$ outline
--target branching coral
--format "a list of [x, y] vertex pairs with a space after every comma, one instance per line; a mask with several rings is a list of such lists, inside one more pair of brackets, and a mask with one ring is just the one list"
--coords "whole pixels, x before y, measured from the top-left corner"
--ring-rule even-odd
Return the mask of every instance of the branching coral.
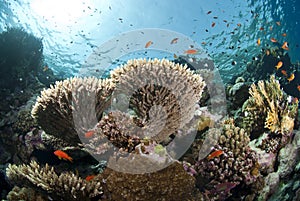
[[[227, 122], [220, 128], [221, 130], [217, 145], [214, 146], [212, 151], [210, 155], [206, 158], [202, 159], [196, 163], [196, 170], [198, 171], [200, 178], [205, 178], [211, 181], [209, 185], [214, 185], [213, 190], [210, 191], [214, 197], [216, 192], [221, 194], [224, 193], [224, 195], [221, 195], [227, 197], [229, 192], [225, 191], [221, 192], [216, 188], [220, 185], [224, 184], [229, 185], [242, 185], [240, 186], [250, 185], [255, 182], [259, 174], [257, 159], [255, 152], [251, 150], [248, 144], [250, 141], [248, 134], [246, 133], [244, 129], [234, 126], [233, 122]], [[215, 129], [211, 129], [207, 135], [215, 135]], [[219, 152], [222, 154], [215, 155]]]
[[96, 181], [87, 181], [69, 172], [62, 173], [59, 175], [55, 172], [54, 168], [46, 164], [43, 168], [34, 161], [30, 161], [32, 162], [28, 165], [19, 165], [21, 166], [13, 165], [9, 165], [6, 172], [9, 180], [18, 185], [23, 186], [32, 187], [41, 191], [42, 192], [47, 192], [47, 194], [56, 199], [75, 200], [88, 200], [93, 197], [100, 196], [103, 194], [102, 190], [101, 183]]
[[56, 82], [55, 85], [41, 92], [41, 96], [37, 98], [37, 101], [32, 110], [32, 116], [36, 119], [39, 126], [49, 134], [62, 139], [71, 144], [76, 144], [80, 142], [78, 135], [82, 135], [89, 129], [95, 126], [102, 114], [102, 113], [109, 103], [109, 98], [112, 92], [113, 86], [109, 80], [102, 80], [92, 77], [87, 78], [72, 78]]
[[9, 192], [9, 193], [7, 196], [8, 201], [21, 201], [19, 200], [26, 201], [44, 201], [48, 200], [47, 197], [48, 196], [42, 195], [34, 190], [30, 188], [25, 188], [27, 187], [20, 188], [16, 186]]
[[280, 83], [276, 80], [274, 75], [272, 75], [269, 81], [259, 81], [257, 85], [252, 84], [249, 92], [251, 97], [243, 104], [243, 111], [245, 115], [244, 122], [245, 128], [253, 134], [255, 132], [263, 133], [264, 129], [265, 128], [269, 129], [272, 133], [286, 135], [290, 134], [292, 132], [294, 125], [294, 120], [297, 114], [298, 101], [293, 101], [291, 97], [287, 96], [284, 91], [280, 89]]
[[131, 60], [125, 65], [111, 72], [111, 78], [116, 84], [116, 98], [121, 94], [127, 98], [129, 103], [129, 107], [134, 110], [137, 116], [146, 127], [153, 127], [151, 132], [146, 133], [145, 136], [150, 135], [150, 137], [158, 142], [162, 142], [181, 127], [191, 120], [194, 114], [196, 104], [200, 99], [203, 89], [205, 85], [201, 77], [191, 71], [185, 66], [171, 62], [167, 60], [145, 60], [140, 59], [138, 60]]

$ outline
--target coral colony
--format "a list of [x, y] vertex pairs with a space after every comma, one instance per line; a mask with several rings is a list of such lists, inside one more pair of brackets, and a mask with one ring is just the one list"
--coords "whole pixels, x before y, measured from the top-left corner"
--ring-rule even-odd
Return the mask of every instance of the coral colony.
[[[201, 98], [206, 96], [204, 77], [208, 76], [195, 73], [184, 65], [165, 60], [151, 60], [139, 59], [127, 61], [128, 63], [112, 71], [110, 77], [106, 79], [91, 77], [80, 78], [76, 77], [57, 82], [41, 92], [31, 112], [34, 121], [33, 125], [35, 129], [28, 132], [22, 140], [32, 146], [23, 146], [30, 150], [51, 150], [53, 159], [62, 159], [55, 163], [48, 162], [42, 163], [34, 158], [24, 164], [10, 164], [6, 170], [7, 179], [14, 187], [7, 196], [7, 200], [129, 200], [192, 200], [267, 200], [280, 185], [280, 180], [291, 174], [294, 168], [300, 142], [293, 132], [294, 121], [298, 114], [298, 100], [287, 95], [281, 88], [275, 76], [271, 75], [269, 81], [260, 81], [251, 85], [249, 92], [250, 96], [243, 104], [239, 118], [234, 119], [226, 117], [218, 123], [214, 121], [213, 116], [197, 112], [201, 106]], [[175, 159], [173, 153], [166, 149], [167, 145], [180, 146], [176, 142], [172, 144], [174, 138], [183, 138], [190, 135], [188, 127], [196, 128], [196, 136], [189, 148], [179, 159]], [[203, 158], [200, 153], [205, 146], [205, 138], [214, 138], [215, 142]], [[85, 159], [92, 156], [98, 159], [104, 155], [105, 165], [100, 165], [100, 160], [94, 164], [84, 164]], [[232, 97], [236, 94], [246, 80], [239, 78], [236, 88], [232, 87], [229, 91]], [[156, 171], [133, 173], [129, 170], [143, 170], [154, 166], [161, 167]], [[122, 104], [122, 94], [130, 98]]]

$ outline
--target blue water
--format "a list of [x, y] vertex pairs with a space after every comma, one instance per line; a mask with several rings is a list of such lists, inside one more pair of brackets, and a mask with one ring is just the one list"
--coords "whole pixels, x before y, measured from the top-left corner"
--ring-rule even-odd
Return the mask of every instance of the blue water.
[[[245, 69], [246, 63], [251, 61], [252, 57], [260, 53], [261, 48], [271, 44], [270, 38], [274, 36], [279, 42], [288, 41], [290, 49], [289, 53], [293, 62], [300, 60], [298, 44], [300, 40], [299, 32], [300, 28], [298, 20], [300, 15], [299, 6], [295, 0], [266, 0], [209, 0], [192, 0], [188, 1], [174, 0], [155, 1], [151, 0], [129, 0], [125, 1], [119, 0], [91, 0], [85, 1], [73, 0], [13, 0], [0, 0], [0, 32], [4, 31], [9, 27], [22, 27], [27, 31], [43, 39], [45, 61], [57, 76], [68, 77], [76, 75], [82, 71], [85, 63], [97, 48], [111, 40], [118, 37], [123, 33], [148, 28], [164, 29], [177, 32], [182, 34], [199, 44], [213, 59], [220, 72], [223, 79], [227, 81], [235, 74]], [[262, 45], [258, 47], [256, 42], [259, 37], [262, 41]], [[110, 57], [112, 65], [116, 63], [114, 56]], [[138, 44], [144, 46], [148, 40]], [[281, 33], [287, 33], [286, 37], [282, 37]], [[106, 66], [99, 66], [99, 68], [109, 68]], [[108, 50], [106, 57], [111, 56]], [[280, 27], [275, 23], [280, 21]], [[231, 65], [234, 60], [237, 65]], [[186, 49], [190, 48], [187, 43]], [[212, 23], [216, 24], [212, 28]], [[260, 30], [261, 26], [265, 30]], [[168, 50], [170, 54], [173, 50]]]

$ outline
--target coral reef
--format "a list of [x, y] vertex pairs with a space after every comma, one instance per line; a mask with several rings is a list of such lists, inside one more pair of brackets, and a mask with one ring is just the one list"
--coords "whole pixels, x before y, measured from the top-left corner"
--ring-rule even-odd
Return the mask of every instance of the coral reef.
[[83, 136], [87, 130], [93, 128], [99, 120], [109, 101], [110, 94], [112, 93], [112, 83], [108, 80], [102, 80], [92, 77], [87, 78], [72, 78], [62, 81], [57, 81], [54, 86], [52, 86], [48, 89], [43, 90], [40, 97], [37, 98], [37, 101], [32, 110], [32, 115], [36, 120], [38, 124], [45, 132], [63, 140], [71, 144], [75, 145], [80, 142], [78, 135]]
[[[224, 199], [230, 196], [230, 188], [228, 191], [224, 190], [219, 191], [217, 188], [222, 185], [237, 186], [245, 188], [245, 186], [249, 186], [255, 182], [260, 175], [259, 171], [259, 167], [256, 154], [249, 146], [250, 138], [244, 129], [237, 127], [233, 124], [233, 120], [226, 120], [221, 128], [217, 129], [210, 129], [206, 135], [216, 136], [213, 138], [218, 139], [217, 144], [213, 148], [209, 156], [196, 162], [195, 167], [198, 174], [198, 180], [209, 180], [209, 183], [205, 184], [206, 188], [211, 188], [208, 196], [212, 199]], [[219, 155], [213, 156], [219, 152]]]
[[[150, 137], [158, 142], [166, 140], [172, 134], [182, 126], [189, 122], [193, 118], [196, 104], [200, 99], [205, 84], [202, 79], [202, 77], [189, 70], [185, 64], [185, 66], [171, 62], [167, 60], [160, 60], [156, 59], [152, 60], [141, 59], [137, 60], [131, 60], [125, 65], [118, 68], [111, 72], [111, 78], [116, 84], [114, 97], [124, 99], [124, 95], [129, 100], [129, 104], [127, 108], [131, 108], [144, 125], [150, 127], [146, 133], [153, 135]], [[156, 131], [162, 129], [159, 133], [155, 134]], [[117, 109], [121, 107], [116, 104]], [[155, 128], [151, 128], [151, 126], [155, 126]]]
[[255, 138], [268, 129], [273, 133], [278, 134], [285, 136], [289, 135], [292, 131], [294, 126], [294, 120], [297, 115], [298, 101], [289, 96], [283, 91], [281, 90], [279, 82], [276, 80], [274, 75], [270, 76], [270, 81], [259, 81], [257, 85], [252, 84], [249, 91], [250, 95], [249, 99], [243, 104], [244, 121], [243, 123], [246, 130], [251, 133], [251, 137]]
[[7, 169], [7, 175], [10, 181], [17, 185], [31, 187], [39, 189], [42, 192], [47, 192], [54, 199], [59, 200], [63, 199], [68, 200], [88, 200], [93, 197], [100, 196], [103, 194], [102, 190], [101, 183], [96, 181], [87, 181], [79, 177], [72, 173], [68, 172], [62, 173], [59, 175], [55, 172], [54, 168], [46, 164], [43, 168], [34, 161], [30, 161], [32, 162], [28, 165], [22, 165], [18, 166], [16, 165], [9, 165]]
[[15, 186], [9, 193], [7, 196], [8, 201], [17, 201], [21, 200], [26, 201], [34, 201], [32, 200], [39, 201], [44, 201], [48, 200], [47, 197], [48, 196], [42, 195], [34, 190], [30, 188], [25, 188], [27, 187], [20, 188], [17, 186]]
[[179, 162], [175, 162], [164, 169], [157, 172], [152, 173], [140, 174], [132, 174], [114, 171], [108, 168], [104, 170], [102, 177], [104, 177], [106, 182], [108, 192], [107, 196], [112, 200], [118, 200], [123, 201], [130, 200], [134, 201], [141, 200], [155, 200], [159, 201], [166, 200], [192, 200], [196, 201], [203, 200], [202, 197], [195, 187], [195, 178], [187, 173]]

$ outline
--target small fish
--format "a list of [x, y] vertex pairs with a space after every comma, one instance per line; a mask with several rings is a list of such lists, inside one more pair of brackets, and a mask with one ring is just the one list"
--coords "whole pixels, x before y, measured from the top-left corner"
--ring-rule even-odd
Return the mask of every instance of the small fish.
[[145, 45], [145, 49], [146, 48], [150, 47], [153, 43], [152, 41], [148, 41]]
[[223, 20], [223, 22], [227, 23], [228, 21], [227, 20]]
[[270, 50], [267, 49], [266, 51], [266, 55], [269, 56], [270, 54]]
[[272, 41], [270, 42], [276, 43], [278, 41], [274, 38], [269, 39]]
[[297, 90], [300, 91], [300, 85], [297, 85]]
[[208, 155], [207, 159], [210, 160], [214, 158], [218, 157], [224, 153], [222, 150], [217, 150], [213, 152], [209, 155]]
[[43, 70], [44, 72], [48, 70], [49, 70], [48, 64], [47, 66], [46, 64], [43, 68]]
[[212, 12], [213, 11], [208, 11], [207, 14], [211, 14]]
[[276, 66], [275, 66], [277, 70], [283, 66], [283, 62], [281, 61], [279, 61]]
[[261, 42], [260, 38], [258, 38], [257, 41], [257, 45], [260, 46]]
[[170, 44], [176, 44], [177, 43], [179, 38], [175, 38], [171, 40]]
[[218, 19], [218, 17], [216, 16], [212, 17], [215, 19]]
[[287, 77], [287, 79], [290, 83], [293, 79], [294, 81], [295, 76], [293, 72], [288, 79]]
[[285, 41], [282, 46], [282, 49], [287, 50], [289, 50], [288, 45], [287, 41], [286, 43]]
[[195, 49], [190, 49], [188, 50], [187, 50], [183, 53], [186, 54], [196, 54], [198, 51]]
[[226, 193], [228, 192], [235, 187], [236, 187], [237, 184], [232, 182], [224, 182], [226, 183], [222, 183], [217, 185], [216, 186], [215, 188], [217, 192], [226, 192]]
[[299, 101], [297, 97], [294, 97], [292, 101], [292, 103], [294, 103], [298, 104]]
[[282, 33], [282, 36], [285, 37], [288, 35], [286, 33]]
[[173, 56], [176, 60], [178, 57], [174, 52]]
[[86, 176], [85, 180], [88, 181], [90, 181], [95, 178], [95, 175], [89, 175], [87, 176]]
[[211, 27], [214, 27], [215, 26], [215, 22], [212, 22]]
[[73, 159], [65, 152], [61, 150], [58, 150], [54, 151], [54, 154], [60, 159], [67, 160], [71, 162], [73, 162]]
[[242, 25], [239, 23], [236, 25], [239, 27]]
[[265, 29], [262, 27], [261, 26], [259, 30], [263, 31]]
[[91, 131], [87, 131], [85, 134], [85, 138], [90, 138], [94, 135], [95, 131], [93, 130], [89, 130]]
[[281, 70], [281, 72], [285, 77], [289, 76], [287, 74], [287, 71], [285, 70]]
[[276, 21], [276, 23], [279, 27], [281, 25], [280, 21]]

